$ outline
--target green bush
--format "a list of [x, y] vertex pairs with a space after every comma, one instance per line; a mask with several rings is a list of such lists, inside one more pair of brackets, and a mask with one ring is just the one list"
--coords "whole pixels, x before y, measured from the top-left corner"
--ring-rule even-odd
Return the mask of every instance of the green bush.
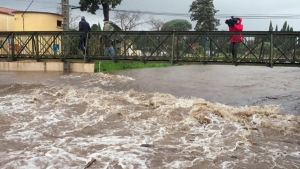
[[115, 63], [111, 61], [101, 61], [99, 65], [99, 62], [95, 62], [95, 72], [99, 72], [99, 67], [100, 65], [100, 70], [101, 72], [108, 71], [118, 70], [131, 69], [145, 68], [158, 67], [165, 67], [172, 66], [171, 63], [158, 63], [160, 62], [153, 63], [149, 63], [149, 62], [145, 64], [146, 63], [140, 62], [122, 62]]

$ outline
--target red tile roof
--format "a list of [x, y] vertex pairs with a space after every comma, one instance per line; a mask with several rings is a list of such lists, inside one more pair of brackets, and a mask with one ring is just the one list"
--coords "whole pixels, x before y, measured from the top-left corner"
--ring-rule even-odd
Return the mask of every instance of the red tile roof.
[[14, 11], [18, 11], [17, 10], [3, 7], [0, 7], [0, 13], [2, 14], [6, 14], [11, 15]]

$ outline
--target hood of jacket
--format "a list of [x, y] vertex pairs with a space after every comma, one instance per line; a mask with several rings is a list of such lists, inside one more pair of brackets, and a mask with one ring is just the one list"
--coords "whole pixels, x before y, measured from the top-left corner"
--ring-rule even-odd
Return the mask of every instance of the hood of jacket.
[[241, 17], [237, 18], [240, 20], [240, 24], [241, 24], [243, 19]]

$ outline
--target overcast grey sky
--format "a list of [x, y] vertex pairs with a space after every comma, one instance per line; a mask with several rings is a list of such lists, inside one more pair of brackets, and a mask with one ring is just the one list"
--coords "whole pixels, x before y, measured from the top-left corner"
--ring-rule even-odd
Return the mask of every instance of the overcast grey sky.
[[[295, 18], [275, 19], [276, 18], [268, 19], [250, 19], [244, 18], [243, 22], [245, 31], [268, 31], [270, 21], [272, 20], [274, 29], [277, 24], [280, 30], [284, 22], [287, 21], [291, 28], [292, 26], [295, 31], [300, 31], [300, 0], [214, 0], [215, 9], [219, 10], [218, 15], [227, 14], [237, 16], [243, 16], [251, 14], [271, 15], [286, 14], [293, 14], [299, 16]], [[125, 0], [115, 9], [146, 11], [160, 12], [177, 13], [188, 14], [188, 12], [193, 0]], [[56, 13], [56, 8], [62, 0], [35, 0], [28, 10], [33, 11], [39, 11], [52, 12]], [[21, 10], [25, 10], [31, 2], [33, 0], [0, 0], [0, 6]], [[102, 11], [98, 11], [96, 15], [89, 14], [86, 12], [82, 12], [78, 9], [74, 11], [79, 15], [84, 15], [90, 24], [98, 23], [102, 24], [103, 16]], [[194, 26], [195, 22], [191, 22], [189, 17], [174, 17], [169, 16], [155, 15], [154, 17], [165, 22], [174, 19], [185, 19], [190, 21]], [[221, 18], [220, 19], [221, 26], [219, 26], [219, 30], [226, 30], [228, 29], [225, 23], [225, 19]], [[70, 5], [78, 5], [79, 0], [70, 0]], [[113, 18], [114, 12], [110, 12], [110, 18]], [[144, 19], [150, 18], [145, 14]]]

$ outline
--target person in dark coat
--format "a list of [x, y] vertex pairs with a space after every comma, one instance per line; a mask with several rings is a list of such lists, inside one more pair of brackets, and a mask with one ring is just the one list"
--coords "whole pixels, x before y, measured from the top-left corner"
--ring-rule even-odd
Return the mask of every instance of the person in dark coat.
[[[230, 46], [230, 50], [232, 54], [233, 60], [234, 61], [236, 61], [237, 57], [237, 51], [238, 45], [241, 41], [242, 43], [243, 38], [241, 34], [237, 33], [238, 34], [235, 34], [231, 37], [230, 42], [231, 42]], [[243, 31], [243, 29], [242, 18], [237, 18], [237, 22], [235, 24], [231, 25], [229, 25], [229, 31], [234, 32], [239, 32]]]
[[91, 32], [90, 24], [86, 21], [84, 15], [83, 17], [82, 15], [81, 20], [79, 23], [79, 31], [84, 32], [84, 35], [80, 35], [80, 39], [79, 46], [80, 50], [86, 55], [88, 52], [86, 44], [88, 37], [87, 37], [88, 35], [87, 34], [90, 30]]

